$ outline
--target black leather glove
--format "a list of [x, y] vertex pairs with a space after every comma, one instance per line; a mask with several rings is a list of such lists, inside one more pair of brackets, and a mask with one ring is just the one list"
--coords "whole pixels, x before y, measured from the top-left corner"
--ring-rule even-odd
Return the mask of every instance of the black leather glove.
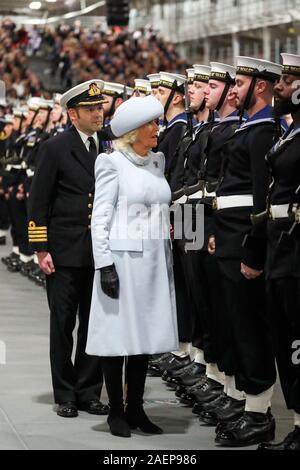
[[100, 269], [100, 275], [101, 287], [104, 293], [110, 297], [116, 300], [119, 296], [119, 280], [117, 272], [115, 268], [115, 264], [101, 268]]

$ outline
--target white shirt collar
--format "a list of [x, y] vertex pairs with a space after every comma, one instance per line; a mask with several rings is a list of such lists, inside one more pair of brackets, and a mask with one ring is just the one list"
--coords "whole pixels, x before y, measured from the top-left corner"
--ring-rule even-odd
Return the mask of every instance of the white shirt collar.
[[97, 150], [99, 149], [98, 142], [98, 136], [96, 131], [92, 136], [90, 136], [81, 131], [77, 128], [76, 129], [80, 136], [83, 142], [87, 149], [88, 151], [89, 149], [89, 140], [88, 142], [89, 137], [93, 137], [95, 141], [97, 149]]

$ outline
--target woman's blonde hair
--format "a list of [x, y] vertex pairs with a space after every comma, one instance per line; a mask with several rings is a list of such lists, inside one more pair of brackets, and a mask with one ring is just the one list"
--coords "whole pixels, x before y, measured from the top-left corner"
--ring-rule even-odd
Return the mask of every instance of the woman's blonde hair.
[[125, 151], [134, 144], [137, 138], [138, 130], [139, 129], [135, 129], [125, 134], [119, 138], [113, 141], [113, 146], [115, 150], [121, 151]]

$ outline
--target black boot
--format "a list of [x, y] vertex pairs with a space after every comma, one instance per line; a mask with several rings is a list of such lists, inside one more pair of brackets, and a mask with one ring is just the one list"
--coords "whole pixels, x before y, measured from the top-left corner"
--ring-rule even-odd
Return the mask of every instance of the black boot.
[[110, 411], [107, 421], [112, 435], [123, 437], [131, 437], [131, 434], [129, 426], [125, 418], [124, 409], [123, 395], [122, 372], [124, 358], [119, 356], [120, 357], [103, 357], [101, 360], [104, 377], [109, 400]]
[[128, 423], [131, 429], [139, 428], [143, 432], [151, 434], [161, 434], [163, 433], [162, 429], [150, 421], [143, 408], [143, 399], [148, 363], [148, 356], [144, 355], [138, 355], [134, 356], [129, 356], [127, 367], [127, 381], [128, 385], [127, 390], [127, 405], [125, 415]]

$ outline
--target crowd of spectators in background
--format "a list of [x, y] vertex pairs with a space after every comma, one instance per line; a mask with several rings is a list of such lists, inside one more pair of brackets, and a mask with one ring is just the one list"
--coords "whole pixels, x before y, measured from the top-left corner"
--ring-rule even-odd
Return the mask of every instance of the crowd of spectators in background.
[[173, 43], [166, 40], [149, 26], [143, 29], [131, 32], [126, 29], [117, 28], [104, 30], [100, 24], [91, 29], [82, 26], [80, 20], [76, 20], [72, 25], [65, 24], [40, 26], [18, 27], [9, 19], [4, 19], [0, 25], [0, 76], [6, 85], [6, 97], [13, 99], [24, 99], [30, 96], [37, 96], [46, 93], [45, 87], [42, 82], [43, 78], [42, 73], [38, 75], [32, 71], [28, 63], [29, 57], [38, 54], [49, 60], [49, 76], [58, 80], [60, 89], [55, 91], [63, 91], [81, 82], [94, 78], [100, 78], [106, 81], [116, 81], [132, 86], [135, 78], [146, 78], [147, 74], [163, 70], [174, 72], [184, 72], [187, 66], [186, 61], [179, 56]]

